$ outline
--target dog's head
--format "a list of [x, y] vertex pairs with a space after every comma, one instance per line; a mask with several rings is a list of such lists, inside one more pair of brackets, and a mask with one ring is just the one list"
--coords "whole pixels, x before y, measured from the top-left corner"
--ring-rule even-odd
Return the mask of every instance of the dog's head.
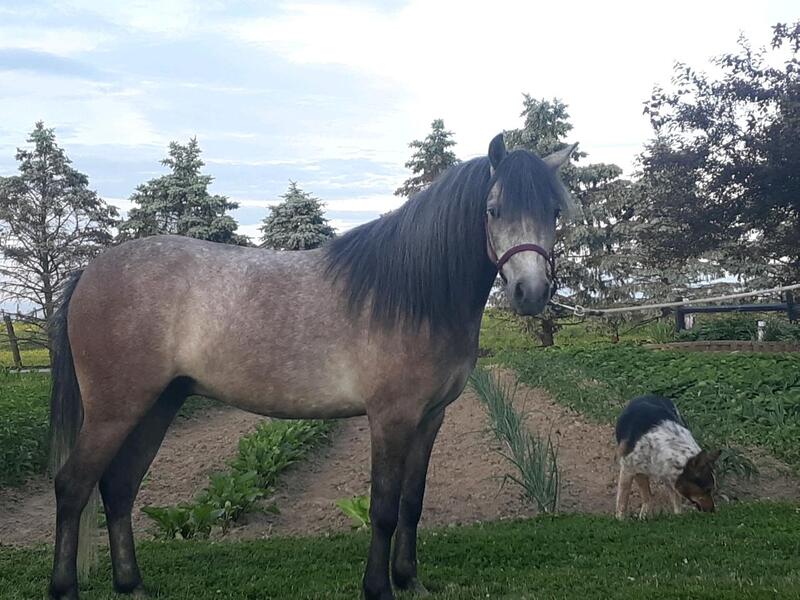
[[675, 484], [675, 489], [701, 511], [706, 512], [713, 512], [715, 508], [713, 493], [715, 486], [715, 480], [713, 470], [713, 466], [720, 455], [720, 450], [709, 452], [703, 450], [690, 459]]

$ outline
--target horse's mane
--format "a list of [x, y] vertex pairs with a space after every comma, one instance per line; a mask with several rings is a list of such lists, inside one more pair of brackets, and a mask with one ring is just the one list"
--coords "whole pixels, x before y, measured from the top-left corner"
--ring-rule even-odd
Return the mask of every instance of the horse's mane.
[[539, 158], [529, 152], [518, 150], [507, 155], [491, 177], [488, 157], [481, 157], [453, 166], [426, 189], [416, 194], [401, 207], [387, 215], [358, 227], [326, 244], [327, 275], [342, 281], [349, 309], [356, 314], [363, 310], [365, 303], [370, 303], [372, 320], [389, 327], [406, 324], [416, 327], [425, 322], [434, 330], [462, 330], [469, 319], [481, 313], [496, 273], [486, 251], [485, 214], [488, 193], [494, 183], [499, 183], [503, 197], [504, 215], [532, 211], [532, 215], [552, 213], [552, 202], [567, 202], [566, 192], [558, 179]]

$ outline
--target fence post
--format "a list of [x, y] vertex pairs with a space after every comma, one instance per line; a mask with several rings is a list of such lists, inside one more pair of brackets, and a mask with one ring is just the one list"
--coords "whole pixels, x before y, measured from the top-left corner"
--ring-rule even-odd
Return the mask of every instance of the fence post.
[[792, 291], [786, 291], [785, 294], [788, 318], [790, 323], [794, 323], [798, 318], [797, 306], [794, 300], [794, 295]]
[[20, 369], [23, 367], [18, 345], [18, 341], [16, 337], [11, 318], [9, 315], [4, 313], [3, 318], [6, 328], [15, 368]]
[[682, 331], [686, 329], [686, 315], [683, 305], [675, 308], [675, 317], [676, 331], [678, 332]]

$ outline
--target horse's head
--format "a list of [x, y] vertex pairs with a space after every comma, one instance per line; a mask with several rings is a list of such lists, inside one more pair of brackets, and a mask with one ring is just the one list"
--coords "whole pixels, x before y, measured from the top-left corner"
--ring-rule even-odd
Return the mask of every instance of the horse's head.
[[574, 206], [558, 174], [559, 168], [567, 162], [576, 145], [570, 146], [543, 159], [525, 150], [507, 152], [501, 133], [491, 141], [488, 154], [491, 168], [490, 188], [486, 205], [486, 238], [489, 257], [496, 265], [505, 285], [505, 292], [512, 308], [519, 315], [535, 315], [542, 311], [554, 292], [555, 262], [552, 254], [555, 241], [557, 219], [562, 212], [572, 211]]

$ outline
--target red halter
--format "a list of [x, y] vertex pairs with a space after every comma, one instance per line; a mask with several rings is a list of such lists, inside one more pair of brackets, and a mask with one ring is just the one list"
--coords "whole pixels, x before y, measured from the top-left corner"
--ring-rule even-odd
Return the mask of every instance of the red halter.
[[539, 245], [531, 243], [524, 243], [513, 246], [509, 249], [498, 259], [497, 254], [493, 246], [489, 232], [488, 221], [488, 214], [485, 219], [486, 231], [487, 252], [490, 259], [495, 265], [500, 276], [504, 283], [508, 281], [502, 272], [502, 268], [511, 257], [518, 253], [528, 251], [532, 251], [537, 253], [544, 258], [550, 268], [550, 276], [555, 287], [555, 259], [553, 255], [549, 253]]

